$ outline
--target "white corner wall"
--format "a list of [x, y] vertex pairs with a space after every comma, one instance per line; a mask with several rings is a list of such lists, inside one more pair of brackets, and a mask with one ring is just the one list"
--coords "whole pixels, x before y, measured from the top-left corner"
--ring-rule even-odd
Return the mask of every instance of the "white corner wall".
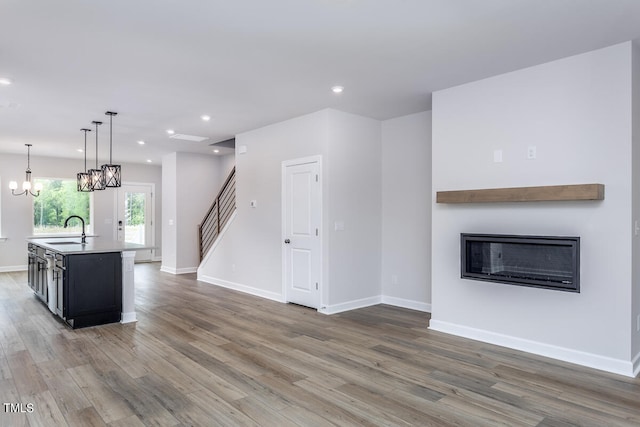
[[[190, 153], [179, 152], [165, 155], [162, 162], [162, 178], [164, 190], [163, 201], [164, 220], [162, 227], [165, 238], [163, 242], [163, 255], [161, 271], [177, 274], [195, 272], [200, 262], [198, 244], [198, 226], [218, 193], [227, 173], [228, 163], [224, 158], [210, 155], [201, 155]], [[198, 184], [198, 189], [194, 190], [194, 179]]]
[[[328, 110], [328, 135], [324, 177], [325, 201], [325, 234], [328, 253], [325, 257], [325, 283], [327, 278], [329, 286], [325, 287], [322, 311], [327, 314], [379, 303], [381, 292], [381, 246], [382, 208], [381, 187], [382, 183], [381, 136], [381, 123], [376, 120], [334, 110]], [[335, 226], [336, 222], [340, 222], [344, 228], [338, 231]]]
[[163, 193], [162, 204], [163, 220], [161, 224], [163, 238], [162, 247], [162, 270], [168, 272], [175, 272], [177, 264], [177, 237], [176, 222], [178, 206], [177, 205], [177, 153], [170, 153], [162, 157], [162, 181]]
[[634, 371], [636, 375], [640, 372], [640, 233], [635, 232], [635, 224], [640, 225], [640, 42], [634, 42], [632, 52], [632, 146], [633, 176], [632, 183], [633, 205], [633, 211], [632, 215], [634, 222], [633, 255], [632, 260], [633, 270], [631, 307], [632, 313], [630, 321], [631, 325], [632, 345], [631, 357], [634, 364]]
[[[632, 191], [631, 43], [630, 42], [433, 93], [432, 328], [626, 375], [633, 375], [631, 355], [632, 239]], [[461, 232], [581, 236], [581, 293], [564, 292], [460, 279], [460, 239]], [[605, 200], [598, 202], [560, 202], [446, 205], [435, 203], [435, 191], [580, 183], [601, 183], [605, 185]], [[537, 146], [537, 160], [527, 160], [527, 146]], [[502, 150], [504, 162], [494, 163], [494, 150]]]
[[385, 303], [423, 311], [431, 312], [431, 111], [418, 113], [388, 120], [382, 122], [382, 271], [382, 299]]

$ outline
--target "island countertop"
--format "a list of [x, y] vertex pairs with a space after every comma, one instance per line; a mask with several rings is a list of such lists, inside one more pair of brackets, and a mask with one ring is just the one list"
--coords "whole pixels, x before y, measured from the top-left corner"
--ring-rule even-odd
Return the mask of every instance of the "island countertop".
[[93, 253], [103, 253], [114, 252], [133, 251], [151, 249], [156, 247], [132, 243], [118, 241], [97, 237], [86, 237], [86, 244], [81, 244], [81, 236], [77, 237], [68, 237], [62, 238], [54, 237], [28, 238], [27, 241], [48, 250], [59, 253], [63, 255]]

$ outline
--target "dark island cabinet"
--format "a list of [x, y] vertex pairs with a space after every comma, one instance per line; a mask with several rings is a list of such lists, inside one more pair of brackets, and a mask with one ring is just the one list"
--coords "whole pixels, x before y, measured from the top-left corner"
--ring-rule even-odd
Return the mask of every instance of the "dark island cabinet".
[[28, 243], [28, 283], [37, 297], [72, 328], [79, 328], [121, 321], [122, 301], [122, 258], [120, 252], [73, 254], [64, 254], [47, 250], [37, 245]]
[[113, 253], [97, 253], [73, 255], [66, 255], [64, 261], [65, 265], [63, 285], [63, 318], [74, 328], [117, 322], [121, 320], [122, 300], [122, 266], [121, 255], [118, 251]]
[[46, 250], [35, 245], [29, 244], [28, 247], [28, 284], [39, 298], [46, 303], [48, 299], [47, 274], [47, 265]]

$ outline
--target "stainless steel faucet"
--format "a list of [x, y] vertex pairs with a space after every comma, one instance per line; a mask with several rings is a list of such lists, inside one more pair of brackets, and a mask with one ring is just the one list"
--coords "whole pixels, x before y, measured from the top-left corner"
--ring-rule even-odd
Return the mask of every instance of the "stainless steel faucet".
[[77, 215], [71, 215], [65, 220], [64, 224], [64, 228], [67, 228], [69, 220], [73, 218], [78, 218], [82, 223], [82, 227], [81, 242], [82, 244], [86, 244], [85, 224], [85, 222], [83, 218]]

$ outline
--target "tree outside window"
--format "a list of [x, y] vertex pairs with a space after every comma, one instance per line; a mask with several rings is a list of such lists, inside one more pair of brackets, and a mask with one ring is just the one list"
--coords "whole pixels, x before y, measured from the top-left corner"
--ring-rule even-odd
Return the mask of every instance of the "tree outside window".
[[77, 192], [77, 185], [75, 180], [35, 178], [34, 183], [41, 182], [43, 187], [39, 197], [33, 199], [34, 203], [33, 217], [34, 235], [55, 234], [64, 234], [79, 233], [81, 229], [80, 221], [75, 220], [70, 222], [68, 228], [63, 228], [65, 219], [72, 215], [78, 215], [82, 217], [88, 227], [90, 223], [90, 215], [91, 199], [89, 193], [81, 192]]
[[125, 241], [128, 242], [143, 244], [145, 243], [145, 193], [127, 192], [125, 194]]

